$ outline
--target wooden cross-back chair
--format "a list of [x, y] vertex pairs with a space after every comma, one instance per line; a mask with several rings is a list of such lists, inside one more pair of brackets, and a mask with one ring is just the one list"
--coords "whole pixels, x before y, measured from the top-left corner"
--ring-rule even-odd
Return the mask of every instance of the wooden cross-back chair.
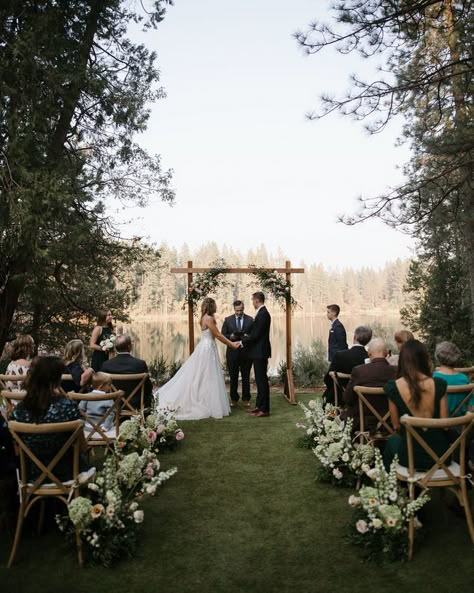
[[[118, 374], [106, 373], [110, 375], [112, 382], [112, 386], [115, 391], [119, 391], [121, 383], [127, 382], [127, 383], [136, 381], [136, 384], [128, 395], [126, 392], [121, 398], [120, 405], [120, 415], [128, 417], [138, 415], [144, 416], [145, 385], [146, 381], [149, 376], [148, 372], [132, 374]], [[138, 394], [140, 395], [140, 404], [139, 408], [135, 408], [130, 401]]]
[[[408, 468], [399, 464], [397, 468], [397, 476], [399, 480], [407, 482], [410, 500], [415, 500], [416, 495], [415, 484], [426, 490], [432, 488], [448, 488], [453, 491], [464, 510], [471, 540], [474, 544], [474, 526], [467, 493], [466, 477], [466, 438], [474, 423], [474, 416], [471, 412], [463, 416], [443, 419], [421, 418], [405, 415], [400, 418], [406, 430], [408, 458]], [[423, 431], [427, 429], [434, 429], [445, 430], [449, 429], [460, 430], [458, 436], [441, 456], [437, 455], [423, 437]], [[415, 440], [434, 462], [429, 470], [421, 472], [416, 470], [414, 455], [414, 444]], [[415, 529], [415, 519], [412, 515], [409, 524], [409, 559], [412, 559]], [[449, 460], [455, 451], [459, 451], [459, 463]]]
[[334, 398], [334, 405], [339, 407], [339, 390], [343, 391], [343, 387], [339, 381], [342, 380], [350, 380], [351, 376], [350, 374], [334, 371], [330, 371], [329, 374], [333, 382]]
[[16, 391], [2, 390], [0, 394], [1, 394], [2, 403], [4, 407], [7, 417], [11, 413], [15, 406], [17, 402], [25, 399], [26, 395], [26, 391]]
[[[373, 387], [355, 386], [353, 390], [357, 393], [358, 399], [360, 428], [359, 429], [359, 439], [362, 444], [366, 438], [370, 441], [384, 440], [396, 433], [390, 421], [390, 413], [388, 409], [388, 398], [383, 388]], [[387, 411], [383, 414], [376, 409], [373, 402], [374, 397], [384, 398], [387, 403]], [[366, 426], [369, 419], [375, 420], [375, 427]]]
[[[124, 393], [121, 389], [110, 393], [82, 393], [68, 392], [67, 397], [79, 403], [81, 401], [89, 402], [112, 401], [102, 415], [98, 420], [93, 420], [89, 415], [86, 408], [85, 410], [79, 405], [79, 410], [84, 420], [84, 435], [88, 446], [93, 447], [102, 446], [112, 450], [114, 442], [118, 438], [120, 415], [120, 405]], [[107, 431], [104, 426], [108, 418], [113, 415], [113, 427]]]
[[465, 395], [455, 408], [450, 414], [451, 417], [459, 415], [468, 405], [471, 398], [474, 398], [474, 383], [471, 383], [463, 385], [455, 385], [448, 386], [447, 390], [447, 394], [455, 394], [460, 393]]
[[[60, 499], [67, 507], [71, 499], [78, 496], [79, 459], [83, 430], [83, 420], [76, 420], [62, 423], [32, 424], [10, 421], [8, 426], [18, 448], [20, 463], [19, 488], [20, 503], [14, 541], [8, 563], [8, 568], [13, 564], [19, 543], [24, 519], [35, 504], [40, 500], [43, 504], [45, 499], [52, 498]], [[48, 435], [54, 433], [70, 433], [68, 438], [49, 464], [45, 465], [26, 444], [24, 438], [24, 434], [39, 434]], [[73, 452], [72, 466], [71, 470], [72, 480], [63, 481], [55, 475], [55, 469], [57, 465], [71, 448]], [[40, 475], [33, 481], [28, 479], [28, 463], [32, 464], [40, 471]], [[80, 533], [76, 529], [76, 540], [79, 564], [82, 565], [83, 561]]]

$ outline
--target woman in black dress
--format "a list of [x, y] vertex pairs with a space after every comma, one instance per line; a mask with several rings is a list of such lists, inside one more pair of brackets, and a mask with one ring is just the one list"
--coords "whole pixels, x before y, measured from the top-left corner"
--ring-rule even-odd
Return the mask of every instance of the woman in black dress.
[[95, 372], [100, 371], [104, 362], [109, 359], [109, 351], [104, 351], [100, 345], [101, 341], [108, 339], [113, 334], [112, 313], [108, 310], [100, 310], [97, 319], [97, 323], [93, 330], [90, 340], [90, 347], [93, 351], [91, 366]]

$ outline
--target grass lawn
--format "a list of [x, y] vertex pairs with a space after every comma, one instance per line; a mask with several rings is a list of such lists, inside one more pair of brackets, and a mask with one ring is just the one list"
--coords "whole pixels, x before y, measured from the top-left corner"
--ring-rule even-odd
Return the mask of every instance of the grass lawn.
[[[162, 466], [178, 465], [179, 473], [167, 483], [157, 497], [146, 502], [142, 544], [137, 559], [124, 562], [111, 569], [99, 567], [78, 568], [75, 556], [54, 530], [41, 536], [26, 533], [21, 542], [15, 566], [9, 570], [5, 567], [11, 541], [7, 533], [0, 534], [0, 589], [2, 593], [48, 593], [64, 591], [68, 593], [142, 593], [264, 593], [268, 592], [341, 593], [424, 593], [432, 588], [438, 593], [468, 593], [473, 591], [473, 551], [464, 522], [448, 511], [442, 512], [437, 498], [430, 505], [425, 540], [411, 563], [374, 565], [362, 562], [358, 550], [344, 541], [347, 520], [350, 514], [346, 500], [352, 491], [319, 484], [314, 481], [314, 457], [311, 451], [296, 448], [298, 433], [295, 424], [301, 417], [301, 408], [289, 405], [278, 393], [272, 396], [273, 413], [270, 418], [253, 419], [240, 409], [227, 419], [183, 423], [187, 437], [179, 451], [162, 455]], [[303, 401], [311, 396], [300, 395]]]

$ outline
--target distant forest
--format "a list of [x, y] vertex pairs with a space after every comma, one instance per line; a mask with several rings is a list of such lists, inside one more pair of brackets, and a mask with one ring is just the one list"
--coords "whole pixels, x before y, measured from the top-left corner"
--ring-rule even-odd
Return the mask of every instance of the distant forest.
[[[407, 260], [398, 259], [378, 269], [367, 267], [356, 269], [346, 268], [335, 271], [326, 268], [321, 264], [302, 261], [291, 261], [294, 266], [305, 268], [305, 274], [293, 275], [293, 293], [300, 307], [298, 311], [305, 314], [319, 314], [325, 311], [325, 306], [330, 303], [338, 303], [341, 307], [351, 311], [370, 311], [399, 310], [404, 303], [404, 288], [409, 265]], [[203, 245], [192, 253], [186, 243], [179, 249], [163, 244], [159, 248], [161, 256], [158, 264], [139, 266], [133, 270], [134, 297], [130, 312], [131, 318], [168, 316], [184, 314], [182, 307], [186, 291], [186, 275], [174, 275], [169, 272], [170, 267], [186, 266], [188, 260], [192, 260], [195, 266], [207, 266], [222, 257], [229, 266], [283, 266], [287, 257], [282, 250], [270, 254], [264, 245], [244, 253], [225, 246], [221, 248], [214, 242]], [[229, 285], [220, 289], [215, 297], [221, 310], [228, 311], [234, 298], [242, 298], [249, 308], [251, 291], [259, 289], [250, 275], [228, 275]]]

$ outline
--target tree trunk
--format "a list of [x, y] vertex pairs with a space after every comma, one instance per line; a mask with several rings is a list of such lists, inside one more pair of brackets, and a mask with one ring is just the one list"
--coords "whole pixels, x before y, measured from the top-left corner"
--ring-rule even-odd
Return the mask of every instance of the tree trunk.
[[[455, 108], [454, 117], [454, 125], [461, 138], [469, 123], [468, 97], [466, 97], [462, 84], [463, 76], [463, 68], [461, 64], [461, 54], [459, 38], [456, 28], [455, 0], [451, 0], [446, 4], [445, 13], [445, 19], [448, 32], [447, 41], [454, 72], [452, 79], [453, 96]], [[460, 190], [461, 196], [461, 223], [463, 231], [469, 278], [470, 295], [471, 299], [470, 306], [470, 322], [471, 332], [474, 336], [474, 189], [474, 175], [472, 165], [467, 164], [459, 170], [463, 180], [463, 186]]]

